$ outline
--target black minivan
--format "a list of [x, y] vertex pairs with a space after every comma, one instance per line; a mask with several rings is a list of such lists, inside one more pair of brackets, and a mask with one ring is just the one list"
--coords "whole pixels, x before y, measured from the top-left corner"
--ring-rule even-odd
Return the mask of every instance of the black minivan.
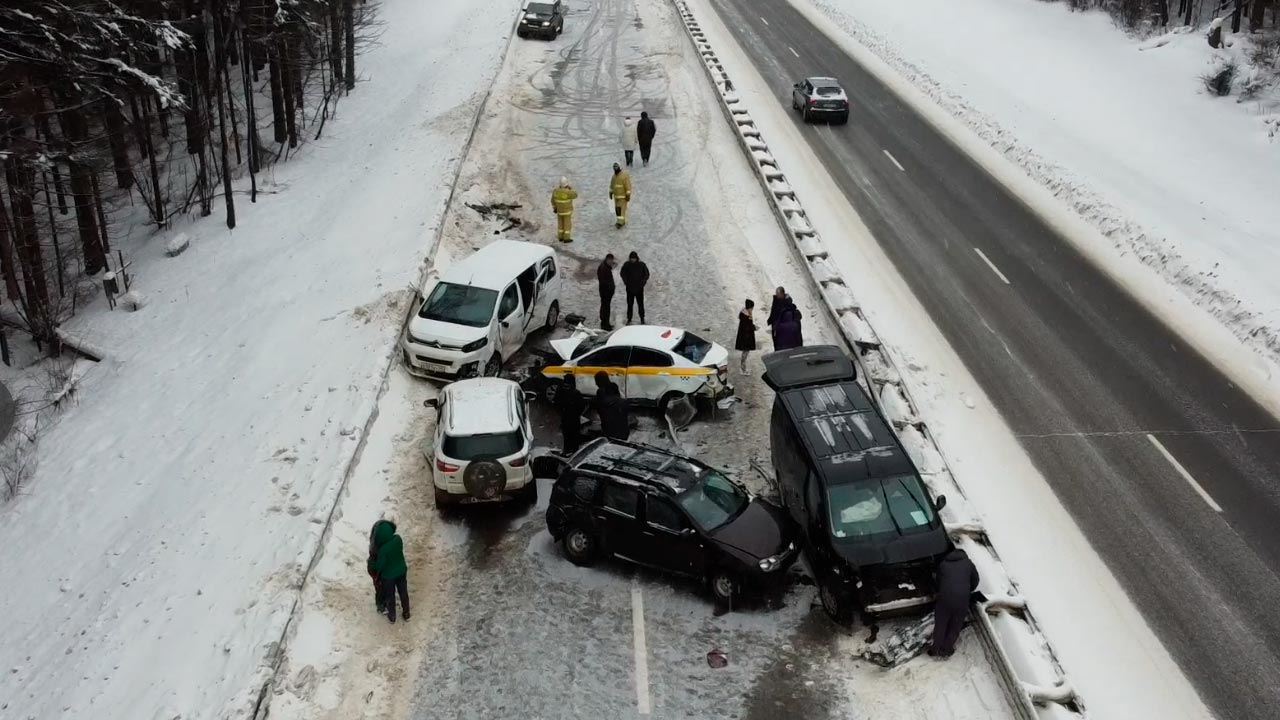
[[742, 592], [779, 586], [799, 553], [793, 525], [780, 508], [750, 493], [725, 474], [694, 459], [650, 446], [600, 437], [583, 446], [568, 460], [544, 456], [535, 460], [535, 475], [546, 478], [548, 461], [560, 468], [550, 499], [545, 521], [554, 540], [563, 541], [565, 554], [574, 564], [589, 565], [608, 555], [705, 581], [717, 603], [730, 606]]
[[946, 503], [943, 495], [934, 500], [893, 430], [856, 381], [856, 370], [851, 360], [836, 346], [808, 346], [764, 355], [765, 382], [776, 394], [771, 417], [771, 457], [783, 504], [800, 528], [804, 551], [814, 573], [824, 609], [838, 622], [851, 622], [855, 610], [872, 617], [931, 603], [935, 592], [935, 567], [952, 546], [937, 512]]

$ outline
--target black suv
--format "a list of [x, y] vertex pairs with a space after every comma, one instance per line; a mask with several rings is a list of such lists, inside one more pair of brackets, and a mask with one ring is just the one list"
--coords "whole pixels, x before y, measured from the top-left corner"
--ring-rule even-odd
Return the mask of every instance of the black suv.
[[792, 108], [801, 113], [804, 122], [808, 123], [818, 118], [824, 117], [843, 125], [848, 121], [850, 111], [849, 98], [837, 80], [827, 77], [811, 77], [793, 85], [792, 94]]
[[562, 3], [558, 0], [551, 2], [536, 2], [528, 4], [523, 10], [517, 29], [517, 35], [522, 38], [534, 36], [549, 39], [555, 39], [563, 30], [564, 20]]
[[771, 419], [771, 456], [784, 506], [800, 528], [804, 548], [815, 575], [824, 609], [838, 622], [850, 622], [855, 609], [870, 617], [905, 610], [933, 601], [936, 563], [953, 547], [937, 513], [945, 503], [945, 496], [933, 499], [894, 432], [857, 382], [853, 362], [835, 346], [809, 346], [769, 354], [764, 357], [766, 384], [776, 392]]
[[781, 509], [754, 496], [724, 474], [696, 460], [653, 447], [599, 437], [565, 460], [553, 488], [546, 517], [551, 536], [564, 542], [565, 555], [577, 565], [590, 565], [601, 555], [613, 555], [641, 564], [706, 580], [716, 601], [728, 606], [746, 589], [760, 590], [781, 580], [798, 555], [793, 526]]

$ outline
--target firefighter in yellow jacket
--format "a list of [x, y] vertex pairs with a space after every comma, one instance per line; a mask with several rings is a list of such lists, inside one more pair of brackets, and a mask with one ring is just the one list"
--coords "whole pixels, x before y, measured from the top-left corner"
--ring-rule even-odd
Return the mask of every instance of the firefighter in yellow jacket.
[[613, 166], [614, 172], [610, 184], [610, 197], [614, 202], [616, 217], [616, 228], [622, 228], [626, 223], [627, 206], [631, 197], [631, 182], [629, 174], [621, 168], [620, 164], [616, 163]]
[[573, 209], [573, 202], [578, 196], [577, 192], [569, 184], [566, 178], [562, 177], [557, 187], [553, 189], [551, 200], [553, 208], [557, 216], [558, 226], [558, 240], [562, 242], [572, 242], [571, 232]]

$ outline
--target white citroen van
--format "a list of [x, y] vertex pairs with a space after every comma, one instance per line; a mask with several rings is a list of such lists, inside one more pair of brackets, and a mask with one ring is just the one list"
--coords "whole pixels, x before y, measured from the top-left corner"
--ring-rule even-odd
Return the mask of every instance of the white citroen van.
[[544, 244], [498, 239], [443, 271], [436, 283], [424, 291], [425, 298], [409, 325], [401, 346], [406, 368], [414, 374], [448, 381], [477, 376], [497, 376], [504, 361], [517, 352], [531, 333], [542, 328], [551, 329], [559, 322], [561, 273], [553, 250]]

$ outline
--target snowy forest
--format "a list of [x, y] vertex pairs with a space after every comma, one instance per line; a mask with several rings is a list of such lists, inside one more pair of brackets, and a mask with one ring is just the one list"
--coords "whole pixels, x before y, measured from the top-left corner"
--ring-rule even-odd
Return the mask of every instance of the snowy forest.
[[1275, 14], [1276, 0], [1049, 0], [1066, 3], [1073, 9], [1081, 10], [1101, 8], [1107, 11], [1123, 26], [1130, 29], [1160, 29], [1175, 25], [1196, 26], [1208, 23], [1215, 18], [1229, 13], [1231, 32], [1240, 32], [1243, 26], [1255, 32], [1263, 29], [1266, 18], [1270, 16], [1270, 27], [1275, 28], [1277, 21]]
[[[307, 139], [319, 138], [340, 96], [355, 87], [358, 54], [373, 23], [371, 6], [355, 0], [6, 0], [0, 6], [0, 200], [0, 264], [5, 302], [0, 317], [5, 326], [28, 334], [52, 357], [64, 350], [56, 328], [129, 261], [112, 242], [127, 227], [167, 228], [179, 215], [207, 216], [222, 206], [228, 229], [236, 226], [236, 200], [258, 201], [257, 175]], [[232, 190], [235, 178], [248, 178], [248, 189]]]

